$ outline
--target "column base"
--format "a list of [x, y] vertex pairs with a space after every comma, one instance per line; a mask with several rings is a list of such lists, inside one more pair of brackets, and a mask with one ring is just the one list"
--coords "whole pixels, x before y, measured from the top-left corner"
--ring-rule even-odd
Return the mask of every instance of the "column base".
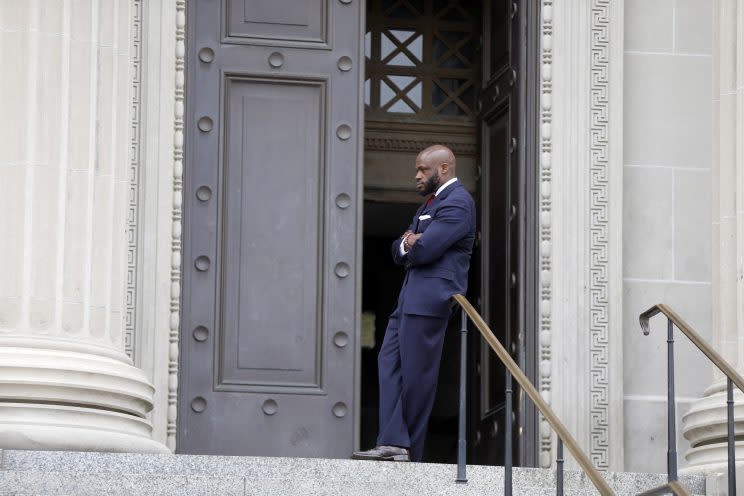
[[168, 453], [168, 448], [152, 439], [152, 426], [146, 417], [152, 408], [154, 388], [147, 379], [143, 371], [133, 366], [128, 357], [120, 351], [88, 344], [45, 338], [22, 338], [0, 337], [0, 448], [15, 449]]
[[166, 446], [151, 439], [151, 426], [146, 420], [117, 412], [72, 406], [17, 403], [0, 403], [0, 449], [11, 449], [122, 452], [145, 453], [171, 453]]
[[[684, 437], [690, 441], [690, 448], [685, 455], [689, 467], [685, 469], [685, 473], [698, 474], [707, 474], [723, 472], [727, 471], [728, 456], [727, 445], [727, 421], [726, 382], [718, 380], [706, 391], [704, 397], [695, 402], [691, 408], [683, 418], [683, 429]], [[744, 395], [735, 388], [734, 393], [734, 430], [736, 438], [744, 432]], [[738, 466], [744, 465], [744, 441], [735, 441], [735, 455]]]
[[[723, 442], [692, 448], [686, 453], [685, 458], [691, 464], [679, 472], [691, 475], [706, 475], [718, 473], [724, 473], [728, 471], [728, 458], [727, 444]], [[739, 441], [734, 443], [736, 448], [735, 454], [735, 458], [737, 470], [744, 468], [744, 441]]]

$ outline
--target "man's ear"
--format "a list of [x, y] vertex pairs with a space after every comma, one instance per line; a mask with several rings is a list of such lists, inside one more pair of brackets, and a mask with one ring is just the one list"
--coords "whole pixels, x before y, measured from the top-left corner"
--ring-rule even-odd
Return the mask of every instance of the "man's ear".
[[449, 167], [449, 164], [445, 162], [441, 164], [440, 163], [439, 170], [441, 175], [446, 175], [448, 171]]

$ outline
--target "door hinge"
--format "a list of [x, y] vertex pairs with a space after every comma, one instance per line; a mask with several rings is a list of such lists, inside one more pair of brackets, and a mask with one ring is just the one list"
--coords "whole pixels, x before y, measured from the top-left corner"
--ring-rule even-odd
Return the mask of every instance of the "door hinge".
[[516, 16], [518, 11], [518, 6], [517, 2], [512, 2], [510, 15], [513, 20]]

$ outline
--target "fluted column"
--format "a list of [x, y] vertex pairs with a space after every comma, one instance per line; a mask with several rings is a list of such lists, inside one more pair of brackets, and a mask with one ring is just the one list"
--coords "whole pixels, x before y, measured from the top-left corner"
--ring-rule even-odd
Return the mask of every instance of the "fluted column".
[[[713, 127], [712, 188], [712, 291], [712, 323], [713, 345], [740, 373], [744, 373], [744, 0], [715, 0], [713, 20], [713, 103], [712, 123]], [[725, 470], [727, 458], [726, 445], [726, 380], [722, 373], [714, 368], [712, 385], [683, 418], [683, 432], [692, 445], [686, 456], [692, 470], [709, 471]], [[737, 423], [744, 422], [744, 395], [735, 389], [735, 416]], [[737, 461], [744, 462], [744, 443], [738, 442], [736, 453]], [[738, 436], [744, 431], [741, 424], [736, 429]]]
[[127, 208], [131, 105], [131, 3], [127, 0], [26, 0], [0, 2], [0, 58], [3, 62], [3, 75], [0, 79], [0, 132], [3, 144], [0, 148], [0, 383], [0, 448], [165, 452], [165, 446], [152, 440], [147, 414], [152, 407], [153, 388], [142, 371], [134, 367], [123, 351], [123, 317], [127, 268]]

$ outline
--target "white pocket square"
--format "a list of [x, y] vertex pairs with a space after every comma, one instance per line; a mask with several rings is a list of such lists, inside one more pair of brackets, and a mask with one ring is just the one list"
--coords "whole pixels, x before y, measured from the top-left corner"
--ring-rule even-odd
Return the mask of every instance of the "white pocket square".
[[426, 214], [418, 217], [419, 220], [426, 220], [431, 218], [431, 215]]

